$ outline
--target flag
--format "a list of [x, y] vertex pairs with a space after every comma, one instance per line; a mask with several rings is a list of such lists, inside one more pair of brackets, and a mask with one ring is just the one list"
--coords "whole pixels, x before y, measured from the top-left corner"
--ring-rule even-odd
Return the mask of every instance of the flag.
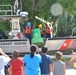
[[18, 8], [18, 0], [15, 0], [14, 7], [14, 14]]

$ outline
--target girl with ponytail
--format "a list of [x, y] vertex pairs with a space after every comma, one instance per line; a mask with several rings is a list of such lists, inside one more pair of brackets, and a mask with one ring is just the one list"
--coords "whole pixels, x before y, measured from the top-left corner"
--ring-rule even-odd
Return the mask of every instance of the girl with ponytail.
[[35, 45], [31, 45], [30, 50], [30, 54], [26, 54], [23, 59], [24, 60], [24, 64], [26, 64], [26, 71], [25, 75], [41, 75], [40, 68], [40, 64], [42, 61], [41, 56], [38, 54], [36, 54], [37, 48], [37, 46]]

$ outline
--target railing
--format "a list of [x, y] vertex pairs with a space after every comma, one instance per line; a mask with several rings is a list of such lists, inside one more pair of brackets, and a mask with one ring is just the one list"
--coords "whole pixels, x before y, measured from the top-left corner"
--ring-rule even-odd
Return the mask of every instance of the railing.
[[[2, 16], [4, 12], [4, 15], [9, 15], [6, 13], [10, 12], [12, 16], [13, 14], [12, 6], [10, 4], [6, 5], [0, 5], [0, 13], [2, 13]], [[7, 8], [9, 9], [4, 9]]]
[[76, 37], [76, 28], [75, 26], [72, 30], [72, 34], [71, 35]]

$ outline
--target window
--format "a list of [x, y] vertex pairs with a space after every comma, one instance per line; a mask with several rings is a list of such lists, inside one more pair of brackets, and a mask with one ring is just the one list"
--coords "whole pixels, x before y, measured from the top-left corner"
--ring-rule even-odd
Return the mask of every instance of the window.
[[13, 24], [13, 28], [14, 30], [18, 30], [19, 29], [18, 24], [19, 23], [15, 22]]

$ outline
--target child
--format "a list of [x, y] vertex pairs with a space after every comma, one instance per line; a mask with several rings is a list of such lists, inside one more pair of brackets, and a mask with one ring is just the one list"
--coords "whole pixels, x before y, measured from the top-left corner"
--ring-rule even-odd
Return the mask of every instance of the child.
[[51, 55], [47, 55], [48, 48], [46, 47], [42, 47], [41, 52], [42, 50], [41, 58], [42, 56], [42, 63], [40, 65], [41, 71], [41, 75], [51, 75], [52, 71], [52, 60], [50, 56]]
[[57, 60], [57, 62], [56, 60], [53, 64], [53, 74], [56, 75], [65, 75], [66, 65], [61, 59], [62, 59], [62, 54], [63, 56], [62, 52], [58, 51], [57, 51], [55, 55], [55, 56]]
[[24, 64], [26, 64], [26, 75], [41, 75], [40, 66], [41, 61], [42, 62], [41, 56], [38, 54], [36, 54], [37, 48], [37, 46], [33, 45], [30, 47], [30, 52], [31, 50], [30, 54], [26, 54], [23, 59], [24, 60]]
[[12, 75], [23, 75], [23, 69], [22, 68], [24, 64], [22, 58], [21, 59], [19, 50], [15, 50], [13, 53], [12, 59], [10, 61], [10, 66], [11, 64], [10, 69]]

